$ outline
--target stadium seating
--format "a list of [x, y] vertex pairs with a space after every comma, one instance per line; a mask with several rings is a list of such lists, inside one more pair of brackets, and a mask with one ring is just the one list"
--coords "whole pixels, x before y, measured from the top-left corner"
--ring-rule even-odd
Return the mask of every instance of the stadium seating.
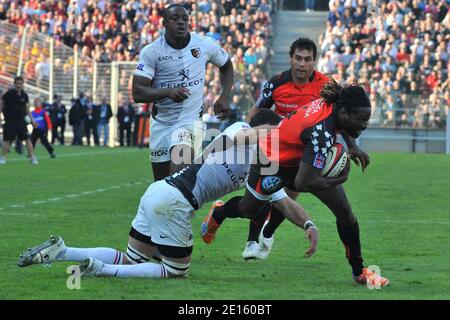
[[442, 0], [382, 1], [379, 10], [373, 7], [375, 19], [367, 13], [367, 1], [360, 0], [354, 1], [331, 0], [326, 29], [319, 41], [322, 53], [318, 68], [325, 73], [332, 73], [335, 79], [342, 82], [353, 82], [357, 80], [365, 85], [374, 106], [372, 125], [379, 126], [418, 127], [444, 127], [450, 103], [450, 82], [449, 78], [450, 64], [449, 58], [450, 48], [450, 1]]
[[[169, 1], [134, 0], [130, 1], [110, 1], [78, 0], [75, 5], [70, 1], [18, 1], [0, 0], [0, 19], [22, 26], [29, 25], [31, 30], [49, 35], [71, 47], [77, 46], [85, 57], [89, 57], [99, 62], [124, 61], [134, 61], [142, 48], [162, 34], [162, 11]], [[236, 72], [233, 96], [244, 110], [252, 105], [267, 77], [267, 60], [270, 56], [271, 19], [270, 14], [271, 6], [268, 0], [223, 0], [219, 7], [217, 1], [176, 1], [185, 3], [192, 14], [192, 28], [203, 35], [209, 36], [220, 42], [231, 55]], [[45, 78], [45, 71], [48, 64], [45, 59], [31, 53], [28, 63], [24, 68], [25, 78]], [[220, 90], [219, 74], [216, 68], [208, 67], [206, 79], [206, 107], [212, 106], [215, 97]]]

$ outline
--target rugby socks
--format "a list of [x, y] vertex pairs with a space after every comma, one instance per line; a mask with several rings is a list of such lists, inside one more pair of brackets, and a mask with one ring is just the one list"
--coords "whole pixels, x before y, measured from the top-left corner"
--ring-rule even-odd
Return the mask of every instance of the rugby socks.
[[56, 259], [59, 261], [72, 261], [81, 262], [85, 259], [91, 257], [95, 258], [101, 261], [106, 264], [121, 264], [123, 258], [125, 254], [117, 250], [110, 248], [105, 248], [101, 247], [97, 248], [78, 248], [66, 247], [65, 253], [61, 259]]
[[254, 241], [259, 242], [259, 235], [267, 218], [270, 212], [272, 207], [270, 203], [271, 202], [267, 202], [258, 212], [255, 218], [251, 220], [249, 227], [248, 241]]
[[282, 212], [280, 212], [277, 208], [273, 207], [272, 208], [271, 215], [269, 221], [266, 225], [263, 230], [263, 236], [266, 238], [271, 238], [278, 227], [284, 220], [285, 218]]
[[130, 277], [153, 278], [167, 278], [167, 272], [162, 264], [152, 263], [140, 263], [142, 264], [128, 265], [117, 265], [105, 264], [102, 269], [96, 276], [115, 277], [127, 278]]
[[354, 276], [358, 276], [362, 273], [363, 267], [363, 263], [359, 233], [359, 226], [357, 221], [352, 225], [342, 225], [337, 222], [337, 227], [339, 236], [345, 247], [346, 251], [346, 256], [348, 261], [352, 268]]
[[212, 215], [212, 216], [217, 223], [220, 224], [226, 219], [224, 218], [234, 218], [243, 217], [240, 215], [239, 208], [239, 203], [243, 196], [236, 196], [227, 201], [224, 205], [215, 209]]

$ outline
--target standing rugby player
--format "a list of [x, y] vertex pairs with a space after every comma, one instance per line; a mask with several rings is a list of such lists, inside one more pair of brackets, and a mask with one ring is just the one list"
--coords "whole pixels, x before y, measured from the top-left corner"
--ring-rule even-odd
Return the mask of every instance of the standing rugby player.
[[203, 138], [204, 126], [201, 122], [206, 65], [209, 62], [220, 68], [220, 78], [222, 89], [221, 95], [214, 104], [214, 111], [221, 119], [225, 118], [229, 109], [229, 98], [233, 82], [234, 74], [233, 67], [227, 52], [216, 44], [210, 37], [203, 38], [194, 33], [189, 33], [189, 12], [180, 4], [172, 4], [165, 9], [163, 20], [165, 35], [157, 39], [142, 50], [133, 78], [132, 93], [135, 103], [155, 103], [152, 112], [152, 119], [150, 131], [150, 145], [152, 166], [155, 180], [160, 180], [182, 168], [191, 162], [200, 147]]

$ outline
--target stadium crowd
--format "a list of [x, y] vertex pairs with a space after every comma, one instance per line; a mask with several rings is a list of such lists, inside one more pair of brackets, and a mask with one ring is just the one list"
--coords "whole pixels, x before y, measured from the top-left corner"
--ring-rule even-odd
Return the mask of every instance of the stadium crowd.
[[330, 0], [326, 31], [318, 40], [323, 54], [317, 68], [324, 73], [332, 73], [334, 78], [342, 82], [353, 82], [358, 81], [365, 86], [374, 107], [371, 124], [377, 126], [420, 127], [444, 127], [450, 104], [450, 81], [449, 77], [450, 65], [450, 0], [420, 0], [380, 1], [379, 11], [372, 20], [367, 11], [367, 0]]
[[[143, 47], [162, 35], [162, 12], [169, 1], [134, 0], [128, 1], [96, 1], [92, 0], [44, 1], [0, 0], [0, 19], [22, 26], [28, 25], [31, 31], [39, 32], [51, 36], [69, 46], [79, 48], [83, 56], [99, 62], [124, 61], [134, 61]], [[241, 116], [237, 104], [243, 112], [253, 104], [267, 78], [267, 61], [271, 54], [270, 41], [272, 32], [270, 15], [272, 8], [270, 0], [242, 0], [198, 1], [170, 1], [183, 3], [192, 14], [191, 27], [200, 34], [214, 38], [229, 52], [236, 72], [231, 117]], [[25, 80], [48, 81], [49, 65], [47, 52], [38, 49], [40, 44], [36, 43], [31, 50], [24, 69]], [[219, 72], [208, 66], [205, 82], [205, 111], [212, 107], [214, 99], [220, 91]], [[73, 60], [64, 62], [63, 71], [69, 74]], [[213, 116], [210, 121], [218, 121]]]

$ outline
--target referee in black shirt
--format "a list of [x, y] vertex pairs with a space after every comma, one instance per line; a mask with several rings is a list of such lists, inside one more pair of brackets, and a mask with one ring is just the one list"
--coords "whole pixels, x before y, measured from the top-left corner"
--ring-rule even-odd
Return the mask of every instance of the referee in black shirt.
[[29, 99], [27, 94], [23, 90], [24, 82], [23, 78], [19, 76], [14, 79], [14, 88], [7, 91], [2, 97], [0, 101], [0, 123], [2, 111], [5, 122], [3, 128], [3, 140], [2, 156], [0, 156], [0, 165], [6, 163], [6, 154], [8, 153], [11, 143], [17, 138], [22, 141], [25, 140], [27, 149], [31, 159], [31, 164], [39, 164], [34, 154], [33, 149], [28, 132], [25, 118], [27, 115], [35, 128], [36, 122], [34, 121], [29, 108]]

